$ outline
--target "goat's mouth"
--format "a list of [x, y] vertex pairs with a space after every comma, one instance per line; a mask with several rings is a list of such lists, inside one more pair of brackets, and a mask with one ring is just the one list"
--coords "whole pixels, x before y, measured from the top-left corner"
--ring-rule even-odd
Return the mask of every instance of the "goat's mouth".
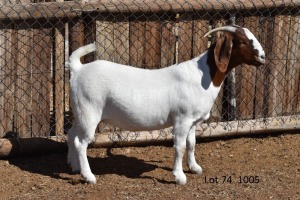
[[253, 64], [254, 66], [258, 67], [266, 63], [264, 62], [258, 61], [254, 61]]
[[261, 65], [265, 64], [265, 59], [260, 57], [256, 57], [254, 61], [253, 60], [253, 65], [257, 67], [261, 66]]

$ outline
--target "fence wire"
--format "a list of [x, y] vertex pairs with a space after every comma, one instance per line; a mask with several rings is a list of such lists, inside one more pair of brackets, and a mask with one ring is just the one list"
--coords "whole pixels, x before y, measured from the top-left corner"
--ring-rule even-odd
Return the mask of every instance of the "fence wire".
[[[229, 132], [234, 129], [242, 130], [246, 127], [250, 130], [263, 128], [273, 123], [284, 129], [292, 129], [285, 124], [294, 124], [295, 128], [299, 128], [300, 98], [300, 4], [291, 1], [259, 0], [226, 1], [182, 0], [171, 1], [161, 0], [154, 1], [146, 0], [129, 1], [107, 0], [66, 1], [60, 0], [1, 0], [0, 5], [0, 138], [18, 138], [60, 136], [64, 137], [73, 122], [69, 102], [69, 71], [66, 62], [70, 53], [79, 47], [95, 41], [97, 45], [97, 52], [84, 57], [83, 62], [90, 62], [96, 59], [103, 59], [136, 67], [151, 69], [162, 68], [191, 59], [205, 51], [214, 40], [215, 36], [207, 38], [202, 37], [206, 32], [215, 27], [234, 23], [250, 29], [262, 44], [266, 52], [266, 64], [259, 68], [245, 65], [234, 70], [227, 76], [222, 89], [212, 109], [210, 119], [204, 124], [199, 125], [199, 130], [208, 130], [212, 135], [218, 126]], [[133, 133], [105, 124], [100, 123], [96, 133], [108, 134], [108, 138], [113, 141], [136, 140], [142, 133]], [[166, 138], [170, 136], [170, 128], [156, 133], [148, 132], [149, 139]]]

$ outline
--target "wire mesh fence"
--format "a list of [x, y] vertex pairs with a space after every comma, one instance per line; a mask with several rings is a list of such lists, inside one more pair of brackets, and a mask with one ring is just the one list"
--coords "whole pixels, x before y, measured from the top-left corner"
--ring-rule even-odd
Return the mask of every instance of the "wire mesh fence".
[[[97, 45], [97, 52], [84, 57], [83, 62], [90, 62], [96, 59], [103, 59], [136, 67], [151, 69], [162, 68], [191, 59], [205, 51], [216, 37], [203, 38], [206, 32], [212, 28], [232, 23], [246, 27], [258, 38], [266, 52], [266, 64], [258, 68], [246, 65], [238, 67], [229, 74], [224, 82], [223, 87], [212, 109], [210, 119], [205, 123], [198, 126], [197, 131], [201, 134], [211, 134], [224, 132], [247, 132], [255, 130], [299, 129], [300, 101], [300, 2], [284, 0], [233, 0], [229, 1], [179, 0], [174, 1], [158, 0], [139, 0], [135, 1], [101, 0], [63, 1], [59, 0], [5, 0], [0, 2], [0, 138], [21, 138], [59, 136], [64, 137], [73, 122], [69, 101], [69, 70], [66, 63], [70, 53], [79, 47], [95, 41]], [[170, 129], [158, 131], [131, 133], [106, 124], [100, 123], [96, 131], [99, 138], [106, 137], [108, 141], [138, 141], [141, 137], [147, 140], [167, 139], [171, 137]]]

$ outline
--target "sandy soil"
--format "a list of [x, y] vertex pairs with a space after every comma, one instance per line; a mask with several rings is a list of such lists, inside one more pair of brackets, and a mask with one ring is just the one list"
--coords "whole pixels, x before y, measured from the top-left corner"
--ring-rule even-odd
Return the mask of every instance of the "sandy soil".
[[176, 185], [172, 174], [173, 156], [174, 151], [171, 144], [160, 146], [89, 149], [88, 151], [89, 161], [93, 172], [97, 178], [97, 184], [91, 185], [84, 183], [79, 175], [72, 175], [66, 163], [66, 153], [38, 156], [13, 158], [6, 160], [0, 160], [0, 199], [300, 199], [300, 134], [282, 134], [280, 135], [221, 139], [213, 140], [203, 140], [198, 142], [196, 147], [197, 159], [204, 170], [202, 176], [189, 173], [185, 167], [188, 183], [183, 186]]

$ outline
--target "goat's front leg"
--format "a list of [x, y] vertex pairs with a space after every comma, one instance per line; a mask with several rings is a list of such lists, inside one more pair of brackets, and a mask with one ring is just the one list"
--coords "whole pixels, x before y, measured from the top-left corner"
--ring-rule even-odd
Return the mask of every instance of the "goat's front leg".
[[175, 159], [174, 164], [173, 175], [175, 176], [175, 180], [178, 184], [182, 185], [186, 184], [186, 176], [183, 171], [182, 164], [182, 162], [186, 147], [186, 141], [190, 126], [182, 124], [175, 124], [175, 126], [173, 128], [174, 145], [175, 151]]
[[195, 146], [196, 142], [195, 131], [195, 124], [190, 130], [188, 134], [186, 142], [187, 146], [187, 163], [189, 168], [192, 173], [200, 174], [202, 173], [202, 169], [201, 166], [198, 165], [195, 158]]

